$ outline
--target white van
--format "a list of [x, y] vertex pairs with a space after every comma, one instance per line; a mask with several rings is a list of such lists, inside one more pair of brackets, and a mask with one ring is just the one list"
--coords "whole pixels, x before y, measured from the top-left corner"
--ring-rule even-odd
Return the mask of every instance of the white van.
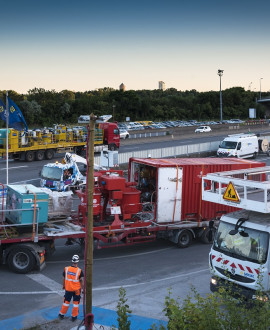
[[249, 158], [256, 158], [259, 149], [258, 142], [258, 137], [254, 134], [233, 134], [235, 135], [230, 135], [223, 140], [218, 149], [217, 154], [220, 157], [228, 157]]

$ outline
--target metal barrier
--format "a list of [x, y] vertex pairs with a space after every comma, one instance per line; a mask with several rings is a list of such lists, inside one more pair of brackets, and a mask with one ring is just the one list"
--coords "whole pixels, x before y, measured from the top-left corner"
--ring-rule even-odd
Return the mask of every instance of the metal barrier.
[[[218, 147], [219, 147], [220, 141], [212, 141], [214, 142], [209, 142], [197, 144], [185, 145], [171, 147], [156, 149], [152, 149], [136, 151], [124, 153], [118, 153], [118, 164], [126, 164], [129, 162], [129, 158], [133, 157], [138, 158], [149, 158], [147, 157], [156, 158], [164, 158], [177, 156], [181, 156], [185, 155], [188, 156], [191, 154], [206, 152], [210, 152], [217, 151]], [[95, 156], [94, 160], [95, 164], [100, 165], [100, 156]]]
[[[185, 145], [156, 149], [152, 149], [136, 151], [124, 153], [118, 153], [118, 164], [126, 164], [129, 162], [129, 158], [133, 157], [140, 158], [164, 158], [177, 156], [181, 156], [185, 155], [188, 156], [192, 154], [199, 154], [205, 152], [210, 152], [217, 151], [221, 142], [222, 141], [211, 141], [213, 142], [208, 142], [197, 144], [193, 144]], [[95, 164], [100, 165], [100, 156], [95, 156]], [[267, 139], [270, 144], [270, 136], [260, 136], [259, 139]]]

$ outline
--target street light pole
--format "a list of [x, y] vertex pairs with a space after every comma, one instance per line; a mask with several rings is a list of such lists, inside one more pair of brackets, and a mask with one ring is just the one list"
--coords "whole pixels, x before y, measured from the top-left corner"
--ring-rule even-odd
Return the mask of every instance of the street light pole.
[[221, 82], [221, 78], [223, 74], [223, 71], [225, 70], [218, 69], [218, 73], [217, 74], [219, 75], [220, 79], [220, 121], [222, 122], [223, 119], [222, 114], [222, 93]]
[[264, 78], [260, 78], [260, 100], [261, 98], [261, 80]]

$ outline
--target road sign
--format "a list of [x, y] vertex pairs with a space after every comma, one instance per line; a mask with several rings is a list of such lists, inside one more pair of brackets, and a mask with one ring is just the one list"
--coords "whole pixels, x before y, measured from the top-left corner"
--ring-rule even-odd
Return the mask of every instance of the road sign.
[[235, 188], [232, 183], [233, 182], [229, 182], [229, 183], [223, 196], [223, 199], [234, 202], [240, 202], [240, 199], [238, 194]]

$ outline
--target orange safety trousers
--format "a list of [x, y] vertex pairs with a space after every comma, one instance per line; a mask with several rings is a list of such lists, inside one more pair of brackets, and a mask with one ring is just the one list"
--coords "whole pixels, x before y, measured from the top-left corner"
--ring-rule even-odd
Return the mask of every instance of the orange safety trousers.
[[59, 314], [64, 315], [66, 314], [69, 308], [70, 303], [72, 298], [73, 298], [73, 302], [72, 317], [77, 317], [79, 313], [79, 305], [81, 296], [80, 295], [80, 291], [82, 290], [77, 290], [72, 292], [70, 291], [65, 291], [65, 294], [63, 303]]

